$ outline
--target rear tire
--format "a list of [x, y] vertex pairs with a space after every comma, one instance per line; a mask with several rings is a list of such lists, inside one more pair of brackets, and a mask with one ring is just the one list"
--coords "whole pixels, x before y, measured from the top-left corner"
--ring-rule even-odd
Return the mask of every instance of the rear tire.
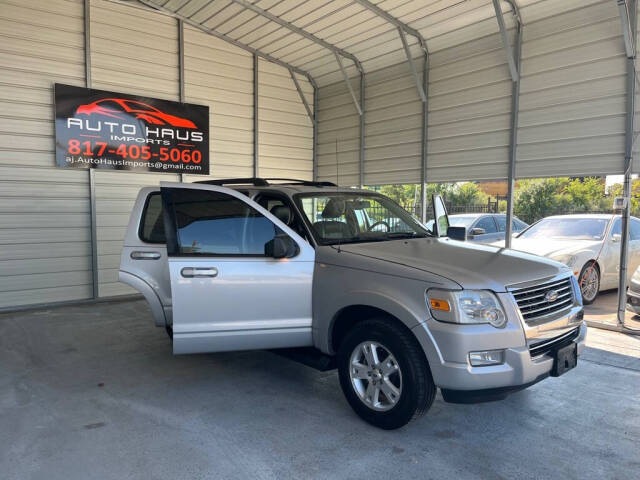
[[599, 292], [600, 286], [600, 274], [599, 269], [595, 261], [588, 261], [583, 267], [578, 278], [578, 282], [581, 292], [584, 305], [592, 304], [595, 300]]
[[422, 349], [414, 336], [403, 328], [382, 317], [359, 322], [346, 336], [340, 345], [337, 357], [340, 382], [344, 395], [355, 412], [368, 423], [383, 429], [396, 429], [423, 415], [433, 403], [437, 389], [433, 381], [429, 366]]

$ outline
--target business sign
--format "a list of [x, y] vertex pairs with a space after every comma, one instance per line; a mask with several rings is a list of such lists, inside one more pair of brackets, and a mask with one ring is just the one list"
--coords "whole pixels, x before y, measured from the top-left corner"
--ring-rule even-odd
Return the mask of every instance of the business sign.
[[205, 106], [175, 102], [72, 86], [55, 84], [55, 114], [56, 162], [58, 167], [87, 168], [134, 171], [183, 173], [209, 175], [209, 108]]

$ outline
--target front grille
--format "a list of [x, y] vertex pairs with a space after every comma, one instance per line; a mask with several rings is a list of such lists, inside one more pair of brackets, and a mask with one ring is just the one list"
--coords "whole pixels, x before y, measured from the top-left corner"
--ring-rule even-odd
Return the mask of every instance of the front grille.
[[530, 356], [533, 358], [546, 354], [553, 350], [556, 350], [565, 346], [574, 341], [579, 336], [579, 328], [576, 328], [569, 332], [554, 338], [542, 341], [529, 345]]
[[[574, 300], [573, 289], [570, 277], [564, 279], [537, 285], [532, 287], [511, 290], [522, 315], [525, 320], [530, 320], [558, 312], [570, 307]], [[548, 294], [555, 291], [558, 296], [554, 299], [549, 299]]]

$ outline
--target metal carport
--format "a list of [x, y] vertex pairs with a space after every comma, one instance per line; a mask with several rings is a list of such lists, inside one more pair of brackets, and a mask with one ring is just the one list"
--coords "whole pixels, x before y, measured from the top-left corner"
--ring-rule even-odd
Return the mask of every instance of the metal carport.
[[52, 161], [53, 143], [51, 86], [55, 81], [211, 105], [212, 176], [290, 176], [334, 180], [351, 185], [421, 183], [434, 182], [507, 178], [512, 198], [514, 179], [533, 176], [627, 174], [638, 169], [632, 158], [635, 87], [634, 50], [637, 7], [635, 0], [307, 0], [230, 0], [55, 0], [51, 2], [1, 0], [0, 33], [4, 40], [0, 53], [0, 177], [3, 208], [0, 214], [0, 308], [123, 295], [131, 292], [116, 282], [119, 248], [133, 198], [140, 186], [156, 183], [168, 175], [56, 170]]

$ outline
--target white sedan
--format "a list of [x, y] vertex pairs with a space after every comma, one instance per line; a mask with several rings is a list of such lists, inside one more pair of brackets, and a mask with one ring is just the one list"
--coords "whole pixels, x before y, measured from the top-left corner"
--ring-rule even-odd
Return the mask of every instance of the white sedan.
[[[580, 214], [553, 216], [539, 220], [511, 241], [513, 249], [536, 254], [564, 263], [571, 268], [578, 279], [585, 305], [592, 303], [600, 290], [617, 288], [618, 284], [620, 248], [621, 242], [621, 219], [620, 215], [604, 214]], [[640, 264], [640, 220], [631, 216], [628, 265], [629, 278]]]

